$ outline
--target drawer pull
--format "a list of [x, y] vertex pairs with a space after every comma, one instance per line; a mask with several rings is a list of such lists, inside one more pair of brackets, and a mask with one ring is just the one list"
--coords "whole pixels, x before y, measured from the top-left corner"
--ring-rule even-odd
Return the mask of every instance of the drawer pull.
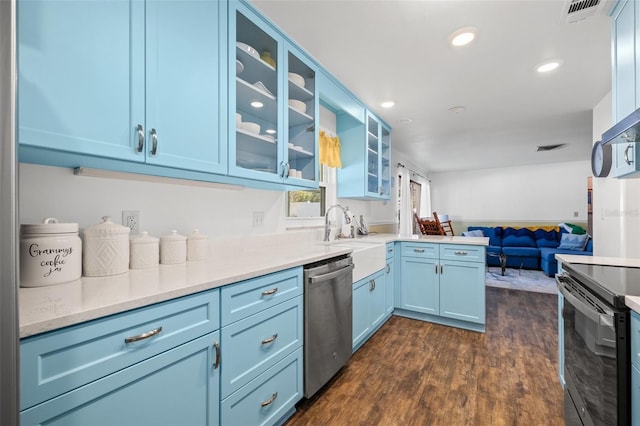
[[219, 368], [221, 360], [221, 356], [220, 345], [217, 341], [214, 341], [213, 347], [215, 350], [215, 360], [214, 369], [215, 369]]
[[423, 249], [414, 248], [414, 252], [419, 253], [424, 253], [425, 250]]
[[264, 296], [272, 295], [276, 293], [278, 290], [278, 288], [274, 288], [272, 289], [263, 291], [262, 294]]
[[390, 264], [387, 263], [386, 268], [386, 272], [387, 274], [390, 273], [391, 268]]
[[468, 252], [464, 251], [457, 251], [453, 254], [458, 255], [463, 255], [463, 256], [468, 254]]
[[277, 339], [278, 335], [276, 332], [275, 334], [270, 337], [263, 340], [262, 339], [262, 344], [265, 345], [271, 343]]
[[391, 248], [387, 250], [390, 254], [391, 253], [393, 252], [393, 249]]
[[125, 338], [125, 340], [124, 340], [126, 344], [135, 342], [147, 339], [156, 335], [160, 333], [163, 329], [162, 327], [158, 327], [158, 328], [152, 330], [135, 336]]
[[261, 402], [261, 407], [265, 407], [268, 406], [274, 402], [277, 399], [278, 393], [276, 392], [272, 394], [271, 398], [268, 399], [268, 400]]

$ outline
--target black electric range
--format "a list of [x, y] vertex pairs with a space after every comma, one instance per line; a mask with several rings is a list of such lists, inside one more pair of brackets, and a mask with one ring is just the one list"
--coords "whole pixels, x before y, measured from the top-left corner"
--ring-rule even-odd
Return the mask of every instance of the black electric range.
[[604, 301], [617, 308], [625, 308], [625, 296], [640, 296], [640, 268], [618, 266], [583, 264], [567, 263], [563, 263], [562, 267], [571, 275], [580, 280], [580, 282], [592, 292]]

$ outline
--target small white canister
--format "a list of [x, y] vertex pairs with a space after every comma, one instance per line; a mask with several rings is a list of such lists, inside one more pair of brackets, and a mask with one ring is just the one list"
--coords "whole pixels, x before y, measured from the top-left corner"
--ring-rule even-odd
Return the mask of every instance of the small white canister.
[[178, 264], [186, 262], [187, 249], [186, 236], [178, 234], [176, 230], [172, 230], [170, 234], [160, 237], [160, 263], [165, 265], [170, 264]]
[[80, 279], [82, 272], [82, 243], [78, 235], [78, 223], [60, 223], [54, 218], [47, 218], [40, 224], [21, 224], [20, 261], [20, 287], [38, 287], [64, 283]]
[[129, 268], [129, 228], [112, 222], [110, 216], [103, 216], [102, 223], [88, 227], [83, 229], [84, 240], [83, 265], [83, 273], [85, 276], [94, 277], [115, 275], [127, 272]]
[[208, 239], [207, 235], [200, 233], [198, 229], [196, 229], [187, 237], [187, 261], [196, 261], [203, 260], [207, 259], [208, 255]]
[[159, 238], [151, 236], [146, 231], [141, 233], [141, 235], [131, 239], [130, 242], [130, 269], [140, 269], [158, 266], [159, 262]]

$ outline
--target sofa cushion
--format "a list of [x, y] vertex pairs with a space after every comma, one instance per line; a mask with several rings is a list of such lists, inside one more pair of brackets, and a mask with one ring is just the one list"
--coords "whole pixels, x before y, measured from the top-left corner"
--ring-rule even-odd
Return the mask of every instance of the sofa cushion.
[[511, 256], [528, 257], [540, 257], [540, 249], [533, 247], [507, 247], [503, 246], [502, 251], [507, 257]]
[[469, 226], [468, 229], [470, 231], [477, 230], [481, 230], [484, 236], [489, 238], [489, 246], [502, 246], [502, 227], [487, 227], [473, 226]]
[[555, 248], [559, 245], [559, 232], [555, 230], [537, 229], [533, 231], [536, 244], [538, 248], [546, 247]]
[[584, 251], [586, 244], [587, 246], [588, 234], [579, 234], [581, 235], [564, 233], [561, 236], [560, 245], [559, 243], [558, 249], [573, 250], [580, 251]]
[[514, 228], [508, 227], [503, 230], [503, 236], [502, 247], [531, 247], [535, 248], [536, 244], [534, 238], [534, 234], [531, 230], [524, 228]]
[[583, 251], [570, 250], [566, 249], [540, 248], [541, 260], [544, 262], [549, 262], [551, 263], [556, 262], [555, 255], [558, 254], [582, 255], [591, 255], [591, 252]]
[[462, 232], [462, 236], [473, 237], [483, 237], [485, 236], [482, 230], [478, 229], [479, 230], [471, 230]]

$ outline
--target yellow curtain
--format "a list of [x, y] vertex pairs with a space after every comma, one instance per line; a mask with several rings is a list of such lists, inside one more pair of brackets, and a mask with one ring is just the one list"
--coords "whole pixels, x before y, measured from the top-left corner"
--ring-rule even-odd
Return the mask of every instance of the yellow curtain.
[[324, 164], [330, 167], [342, 168], [342, 165], [340, 157], [340, 139], [336, 136], [329, 136], [324, 131], [320, 131], [319, 138], [319, 160], [320, 164]]

